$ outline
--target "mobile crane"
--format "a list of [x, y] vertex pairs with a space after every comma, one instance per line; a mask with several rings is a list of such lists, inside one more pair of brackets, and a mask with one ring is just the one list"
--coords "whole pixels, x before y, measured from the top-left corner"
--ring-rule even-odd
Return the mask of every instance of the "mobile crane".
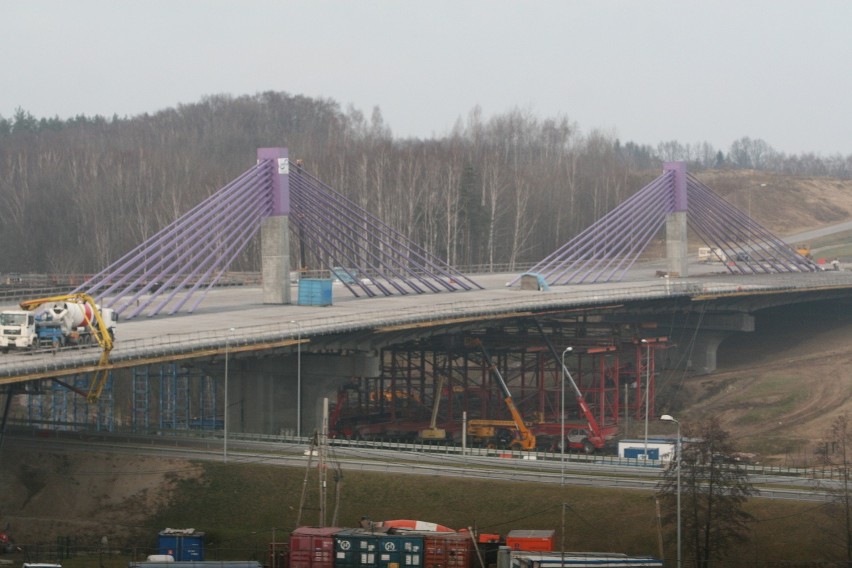
[[108, 378], [109, 354], [113, 347], [114, 323], [111, 309], [109, 313], [109, 326], [102, 315], [101, 310], [92, 297], [83, 292], [22, 301], [19, 305], [24, 312], [35, 311], [46, 305], [51, 305], [43, 312], [52, 318], [56, 328], [55, 345], [69, 338], [80, 337], [94, 338], [102, 349], [101, 357], [95, 369], [86, 398], [89, 403], [97, 402]]
[[568, 447], [582, 449], [585, 453], [590, 454], [596, 450], [604, 447], [607, 436], [585, 399], [577, 384], [539, 322], [535, 319], [535, 324], [541, 336], [555, 360], [560, 363], [560, 370], [568, 380], [585, 422], [580, 428], [570, 427], [571, 431], [580, 430], [576, 435], [568, 434], [564, 440], [560, 440], [560, 444], [564, 444]]
[[[490, 444], [499, 443], [507, 444], [512, 450], [532, 450], [536, 448], [536, 437], [525, 423], [514, 403], [513, 398], [504, 379], [498, 369], [491, 361], [490, 355], [480, 340], [475, 340], [474, 344], [480, 348], [485, 362], [489, 370], [497, 380], [503, 395], [505, 403], [513, 420], [479, 419], [468, 420], [467, 435], [476, 440]], [[513, 431], [512, 439], [501, 439], [500, 431]]]

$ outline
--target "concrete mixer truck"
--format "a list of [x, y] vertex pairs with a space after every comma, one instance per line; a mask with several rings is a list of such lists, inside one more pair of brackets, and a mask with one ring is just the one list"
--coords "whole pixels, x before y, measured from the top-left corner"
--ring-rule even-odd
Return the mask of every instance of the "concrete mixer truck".
[[5, 352], [12, 348], [25, 349], [37, 349], [43, 347], [58, 348], [68, 346], [82, 346], [99, 343], [103, 348], [105, 337], [111, 346], [115, 334], [116, 320], [113, 309], [101, 309], [91, 298], [84, 294], [72, 294], [21, 302], [21, 310], [13, 310], [0, 313], [0, 348]]

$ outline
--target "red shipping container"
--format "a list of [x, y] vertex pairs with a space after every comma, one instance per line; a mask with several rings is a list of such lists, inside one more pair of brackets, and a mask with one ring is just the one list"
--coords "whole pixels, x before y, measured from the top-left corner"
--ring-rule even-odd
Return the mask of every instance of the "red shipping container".
[[290, 542], [290, 568], [334, 568], [334, 535], [343, 529], [336, 527], [299, 527], [291, 533]]
[[423, 537], [424, 559], [423, 568], [469, 568], [479, 563], [473, 563], [475, 556], [475, 551], [470, 535], [457, 533], [437, 533], [421, 533]]
[[513, 530], [508, 533], [506, 537], [506, 545], [513, 550], [532, 551], [553, 551], [554, 530]]

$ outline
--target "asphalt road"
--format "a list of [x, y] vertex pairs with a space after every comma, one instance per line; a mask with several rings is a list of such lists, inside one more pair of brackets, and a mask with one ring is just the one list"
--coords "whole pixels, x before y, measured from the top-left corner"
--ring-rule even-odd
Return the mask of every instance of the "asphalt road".
[[[330, 454], [343, 470], [398, 474], [440, 476], [488, 480], [560, 484], [575, 486], [654, 491], [662, 476], [661, 464], [648, 467], [628, 465], [610, 458], [568, 459], [564, 461], [553, 455], [546, 459], [521, 459], [522, 452], [513, 458], [449, 453], [438, 448], [436, 452], [385, 449], [373, 444], [363, 447], [331, 446]], [[123, 453], [208, 461], [226, 461], [235, 465], [257, 463], [287, 467], [307, 467], [309, 445], [295, 440], [257, 441], [229, 438], [227, 457], [224, 453], [222, 440], [217, 438], [193, 438], [57, 433], [62, 439], [49, 439], [15, 435], [6, 438], [8, 447], [82, 454], [96, 452]], [[830, 483], [818, 483], [808, 476], [776, 475], [752, 472], [750, 480], [760, 492], [756, 497], [824, 503], [827, 497], [825, 489]]]

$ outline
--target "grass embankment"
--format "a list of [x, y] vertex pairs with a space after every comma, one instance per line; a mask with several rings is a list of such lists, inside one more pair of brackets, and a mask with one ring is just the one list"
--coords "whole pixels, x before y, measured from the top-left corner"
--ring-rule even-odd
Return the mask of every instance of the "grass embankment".
[[[355, 527], [363, 515], [375, 521], [398, 518], [427, 520], [456, 528], [472, 526], [482, 531], [504, 534], [513, 529], [555, 529], [557, 548], [562, 541], [562, 504], [565, 503], [565, 549], [572, 551], [606, 551], [659, 556], [659, 535], [653, 495], [649, 492], [606, 490], [542, 484], [464, 480], [431, 476], [400, 476], [345, 471], [342, 483], [338, 526]], [[257, 559], [263, 563], [268, 545], [274, 538], [283, 543], [296, 524], [305, 476], [305, 470], [258, 465], [206, 464], [203, 479], [181, 482], [176, 500], [149, 520], [150, 546], [154, 547], [158, 531], [165, 527], [181, 528], [190, 527], [206, 532], [207, 559]], [[758, 562], [813, 560], [827, 556], [826, 517], [818, 505], [753, 499], [747, 508], [757, 518], [751, 542], [738, 549], [737, 558]], [[313, 472], [307, 483], [307, 498], [300, 525], [318, 525], [318, 483]], [[663, 527], [667, 558], [674, 558], [674, 527]], [[331, 524], [334, 507], [334, 476], [329, 472], [327, 524]], [[112, 558], [102, 566], [125, 566], [128, 558]], [[72, 560], [63, 564], [68, 568], [85, 565]], [[141, 558], [151, 551], [136, 551]]]

